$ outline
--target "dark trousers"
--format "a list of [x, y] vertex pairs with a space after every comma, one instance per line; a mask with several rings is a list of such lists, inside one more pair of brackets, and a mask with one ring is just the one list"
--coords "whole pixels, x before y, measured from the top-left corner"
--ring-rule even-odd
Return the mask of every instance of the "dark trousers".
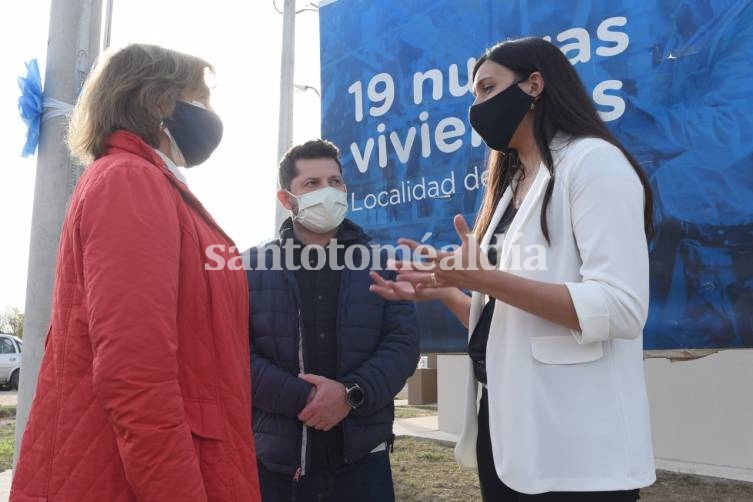
[[388, 450], [367, 455], [366, 457], [336, 473], [330, 470], [313, 472], [301, 477], [297, 482], [291, 476], [270, 471], [258, 462], [260, 485], [263, 502], [394, 502], [394, 491]]
[[487, 391], [484, 387], [482, 394], [478, 418], [477, 456], [478, 470], [483, 502], [631, 502], [635, 502], [640, 498], [638, 489], [623, 491], [593, 492], [549, 492], [541, 494], [531, 495], [522, 494], [506, 486], [498, 477], [494, 465], [489, 428], [488, 397]]

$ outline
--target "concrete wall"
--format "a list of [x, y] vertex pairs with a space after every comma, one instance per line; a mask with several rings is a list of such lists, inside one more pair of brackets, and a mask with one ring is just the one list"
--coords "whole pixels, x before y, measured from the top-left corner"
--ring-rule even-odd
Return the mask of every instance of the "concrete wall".
[[462, 370], [467, 363], [465, 355], [437, 355], [437, 383], [438, 387], [437, 400], [439, 430], [456, 435], [460, 435], [462, 424], [462, 399], [465, 387], [465, 376]]
[[[662, 469], [753, 482], [753, 350], [729, 350], [696, 360], [672, 363], [665, 359], [650, 359], [645, 361], [646, 377], [652, 417], [653, 438], [657, 468]], [[454, 434], [460, 433], [461, 419], [459, 403], [463, 390], [461, 371], [465, 355], [440, 355], [438, 359], [438, 405], [440, 430]]]
[[647, 384], [652, 416], [653, 439], [657, 468], [753, 482], [753, 350], [728, 350], [696, 360], [672, 363], [665, 359], [650, 359], [645, 362]]

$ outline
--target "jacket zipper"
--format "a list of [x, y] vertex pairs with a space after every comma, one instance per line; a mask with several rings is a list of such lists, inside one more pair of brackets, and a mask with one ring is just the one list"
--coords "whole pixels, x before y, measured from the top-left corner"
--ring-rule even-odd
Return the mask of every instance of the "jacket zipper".
[[[302, 423], [302, 441], [301, 450], [300, 465], [296, 471], [293, 479], [297, 482], [301, 476], [306, 474], [306, 455], [308, 435], [308, 427]], [[300, 373], [305, 373], [304, 350], [303, 344], [302, 321], [302, 312], [300, 306], [298, 309], [298, 329], [299, 333], [298, 350], [298, 360]]]
[[[284, 273], [293, 291], [298, 306], [297, 311], [298, 333], [299, 337], [298, 342], [298, 356], [299, 374], [305, 373], [304, 345], [302, 315], [302, 310], [300, 306], [301, 302], [297, 284], [291, 271], [285, 269]], [[308, 439], [308, 427], [302, 423], [302, 428], [301, 437], [302, 441], [301, 445], [300, 464], [297, 468], [293, 476], [293, 481], [297, 483], [300, 479], [300, 477], [306, 474], [306, 455]], [[282, 241], [278, 239], [278, 244], [282, 249]]]

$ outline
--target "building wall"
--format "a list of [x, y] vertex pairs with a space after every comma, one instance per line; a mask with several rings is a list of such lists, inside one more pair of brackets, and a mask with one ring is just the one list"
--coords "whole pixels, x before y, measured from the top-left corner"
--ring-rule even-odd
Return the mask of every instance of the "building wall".
[[665, 359], [650, 359], [645, 362], [647, 384], [652, 416], [653, 438], [657, 468], [748, 481], [753, 482], [753, 350], [728, 350], [696, 360], [672, 363]]

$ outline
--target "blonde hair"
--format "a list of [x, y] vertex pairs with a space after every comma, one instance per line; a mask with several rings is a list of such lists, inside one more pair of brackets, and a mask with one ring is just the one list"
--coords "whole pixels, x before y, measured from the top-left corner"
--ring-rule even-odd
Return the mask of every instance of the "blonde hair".
[[172, 111], [181, 94], [188, 90], [199, 89], [205, 85], [205, 73], [215, 71], [209, 63], [197, 57], [153, 45], [132, 44], [103, 56], [88, 77], [74, 108], [68, 129], [67, 142], [71, 154], [85, 165], [105, 155], [107, 138], [116, 130], [126, 130], [136, 134], [153, 147], [159, 147], [162, 121], [168, 111]]

